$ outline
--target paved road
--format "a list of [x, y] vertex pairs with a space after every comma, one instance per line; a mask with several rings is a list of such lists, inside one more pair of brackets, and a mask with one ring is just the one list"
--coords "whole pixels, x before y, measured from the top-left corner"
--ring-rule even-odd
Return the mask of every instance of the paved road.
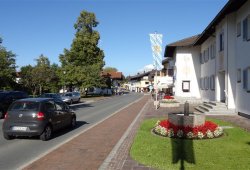
[[[0, 169], [16, 169], [20, 167], [34, 159], [48, 152], [57, 146], [61, 144], [75, 136], [85, 130], [89, 127], [104, 119], [111, 114], [116, 111], [134, 101], [135, 101], [143, 95], [137, 94], [130, 94], [126, 95], [120, 96], [115, 96], [111, 98], [93, 103], [74, 106], [72, 107], [76, 112], [77, 116], [78, 124], [77, 128], [71, 131], [66, 129], [59, 132], [55, 136], [52, 140], [44, 142], [39, 140], [38, 138], [20, 138], [9, 141], [4, 140], [2, 134], [2, 130], [0, 130]], [[3, 120], [0, 120], [0, 126], [2, 126]]]

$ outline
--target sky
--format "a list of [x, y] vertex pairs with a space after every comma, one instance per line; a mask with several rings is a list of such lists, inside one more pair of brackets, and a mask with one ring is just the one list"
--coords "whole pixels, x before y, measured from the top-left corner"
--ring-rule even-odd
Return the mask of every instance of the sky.
[[101, 39], [98, 46], [105, 51], [105, 67], [114, 67], [121, 71], [125, 76], [134, 75], [145, 67], [153, 63], [153, 59], [149, 35], [151, 33], [158, 33], [163, 34], [162, 55], [167, 44], [195, 35], [200, 34], [209, 24], [227, 2], [227, 0], [0, 0], [0, 36], [3, 40], [2, 44], [6, 49], [11, 51], [16, 54], [16, 63], [19, 69], [23, 66], [36, 64], [35, 60], [42, 54], [49, 58], [50, 62], [60, 65], [59, 56], [65, 48], [70, 49], [71, 44], [76, 32], [73, 26], [81, 12], [84, 10], [95, 13], [97, 19], [100, 23], [96, 29], [100, 33]]

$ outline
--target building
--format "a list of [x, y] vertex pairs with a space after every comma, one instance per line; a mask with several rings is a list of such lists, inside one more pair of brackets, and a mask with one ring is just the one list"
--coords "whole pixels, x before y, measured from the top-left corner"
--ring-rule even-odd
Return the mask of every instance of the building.
[[250, 99], [250, 28], [250, 0], [229, 0], [223, 8], [209, 24], [201, 34], [201, 35], [192, 37], [167, 45], [165, 51], [166, 62], [163, 62], [165, 69], [167, 69], [172, 65], [174, 68], [174, 86], [173, 90], [176, 96], [201, 98], [204, 101], [211, 101], [224, 102], [228, 110], [233, 110], [238, 113], [243, 115], [250, 116], [250, 107], [249, 103]]
[[200, 66], [199, 62], [200, 48], [199, 46], [195, 47], [194, 48], [193, 44], [196, 40], [198, 37], [198, 35], [196, 35], [167, 45], [165, 49], [165, 54], [163, 56], [167, 58], [162, 62], [165, 70], [166, 70], [168, 75], [173, 76], [173, 85], [170, 91], [176, 96], [181, 97], [186, 97], [199, 98], [201, 97], [199, 89], [199, 82], [198, 82], [200, 75]]

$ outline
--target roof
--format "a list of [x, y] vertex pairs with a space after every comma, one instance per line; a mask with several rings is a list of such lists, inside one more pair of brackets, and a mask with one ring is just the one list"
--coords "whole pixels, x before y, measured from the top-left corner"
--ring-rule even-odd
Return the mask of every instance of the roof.
[[122, 79], [123, 75], [122, 72], [102, 72], [102, 76], [107, 76], [111, 78], [112, 79]]
[[177, 47], [184, 47], [193, 46], [193, 45], [196, 41], [200, 35], [199, 33], [198, 35], [196, 35], [180, 40], [167, 45], [165, 48], [164, 58], [165, 57], [172, 57], [175, 49]]
[[130, 76], [129, 79], [131, 80], [141, 78], [145, 76], [147, 76], [151, 73], [156, 71], [154, 70], [153, 70], [146, 72], [142, 73], [138, 73], [138, 74], [134, 76]]
[[229, 0], [228, 2], [216, 16], [206, 28], [202, 33], [200, 37], [198, 38], [194, 44], [195, 45], [200, 45], [209, 38], [209, 36], [213, 35], [214, 31], [215, 33], [215, 28], [218, 23], [227, 15], [239, 9], [247, 0]]
[[21, 99], [17, 101], [25, 101], [36, 102], [40, 102], [45, 101], [54, 100], [51, 98], [23, 98], [25, 99]]

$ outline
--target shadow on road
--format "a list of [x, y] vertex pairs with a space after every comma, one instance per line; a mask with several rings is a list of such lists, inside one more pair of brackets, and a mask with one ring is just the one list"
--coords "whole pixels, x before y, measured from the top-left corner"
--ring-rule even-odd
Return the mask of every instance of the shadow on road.
[[[66, 128], [53, 132], [53, 134], [52, 139], [49, 140], [51, 140], [55, 138], [59, 137], [67, 133], [69, 133], [69, 132], [81, 127], [85, 125], [85, 124], [89, 124], [88, 122], [82, 121], [77, 121], [76, 127], [72, 128], [64, 127]], [[18, 139], [26, 139], [35, 140], [39, 140], [39, 137], [37, 136], [33, 137], [19, 136], [15, 138]]]
[[172, 149], [172, 163], [175, 164], [177, 164], [180, 160], [180, 170], [185, 170], [185, 166], [184, 165], [185, 161], [192, 164], [195, 164], [195, 156], [193, 146], [193, 140], [181, 139], [177, 139], [173, 138], [171, 139]]
[[71, 109], [75, 111], [79, 110], [83, 108], [90, 107], [95, 107], [93, 105], [89, 104], [82, 104], [80, 105], [70, 106]]

